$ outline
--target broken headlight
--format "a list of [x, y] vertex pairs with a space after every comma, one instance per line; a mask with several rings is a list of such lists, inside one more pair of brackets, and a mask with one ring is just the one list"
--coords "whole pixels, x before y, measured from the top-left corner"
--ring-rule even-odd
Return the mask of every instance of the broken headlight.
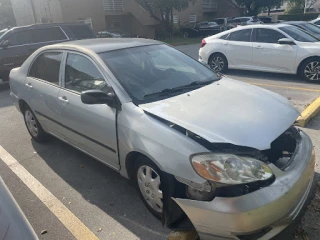
[[239, 156], [231, 154], [208, 153], [191, 155], [191, 162], [195, 171], [202, 177], [210, 181], [218, 183], [231, 185], [240, 184], [264, 180], [270, 179], [273, 175], [272, 170], [264, 163], [256, 159], [248, 157], [243, 156]]

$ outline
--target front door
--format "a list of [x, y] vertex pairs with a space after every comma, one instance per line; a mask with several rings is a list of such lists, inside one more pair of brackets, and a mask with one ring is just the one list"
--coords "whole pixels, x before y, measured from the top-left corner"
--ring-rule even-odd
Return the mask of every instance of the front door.
[[24, 86], [27, 90], [26, 99], [25, 99], [33, 111], [36, 115], [44, 130], [53, 134], [57, 136], [61, 137], [61, 126], [59, 125], [60, 119], [60, 106], [57, 98], [60, 90], [60, 69], [63, 52], [55, 51], [48, 51], [39, 55], [32, 65], [29, 72]]
[[252, 29], [244, 29], [242, 30], [236, 31], [231, 33], [228, 38], [228, 41], [224, 41], [222, 44], [226, 46], [227, 52], [226, 50], [226, 55], [229, 65], [230, 68], [249, 68], [251, 67], [252, 59], [252, 44], [251, 39]]
[[82, 103], [80, 95], [82, 91], [99, 89], [106, 92], [110, 87], [95, 63], [87, 56], [76, 53], [68, 53], [66, 61], [63, 85], [65, 87], [60, 90], [58, 98], [60, 102], [61, 108], [62, 124], [65, 129], [64, 133], [64, 137], [67, 141], [98, 159], [106, 163], [115, 169], [119, 169], [119, 164], [117, 150], [116, 121], [116, 110], [105, 104], [93, 105], [87, 105]]
[[272, 29], [260, 28], [255, 28], [255, 37], [253, 41], [253, 55], [252, 59], [253, 67], [258, 70], [267, 71], [272, 71], [288, 73], [293, 73], [297, 70], [294, 67], [296, 59], [297, 49], [297, 45], [284, 45], [278, 44], [278, 40], [284, 38], [288, 38], [282, 34], [282, 33]]

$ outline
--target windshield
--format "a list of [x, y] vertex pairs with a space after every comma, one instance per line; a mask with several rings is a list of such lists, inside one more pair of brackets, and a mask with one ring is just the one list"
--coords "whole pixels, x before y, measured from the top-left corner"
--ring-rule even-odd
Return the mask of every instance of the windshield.
[[313, 24], [309, 23], [303, 23], [301, 24], [300, 24], [302, 28], [306, 29], [306, 30], [316, 34], [320, 34], [320, 28], [317, 26]]
[[319, 39], [315, 37], [301, 29], [294, 26], [287, 26], [285, 27], [280, 27], [279, 29], [291, 36], [291, 37], [297, 41], [304, 42], [318, 42], [319, 40]]
[[[124, 49], [98, 54], [110, 69], [123, 87], [131, 97], [135, 103], [139, 104], [154, 101], [183, 93], [183, 92], [177, 92], [163, 96], [159, 95], [150, 96], [161, 91], [180, 87], [188, 85], [192, 83], [204, 82], [212, 80], [219, 80], [218, 76], [212, 71], [200, 63], [175, 49], [165, 45], [150, 45], [152, 46], [147, 46]], [[193, 87], [187, 87], [184, 92], [191, 91]]]
[[8, 29], [4, 29], [0, 31], [0, 39], [8, 30]]

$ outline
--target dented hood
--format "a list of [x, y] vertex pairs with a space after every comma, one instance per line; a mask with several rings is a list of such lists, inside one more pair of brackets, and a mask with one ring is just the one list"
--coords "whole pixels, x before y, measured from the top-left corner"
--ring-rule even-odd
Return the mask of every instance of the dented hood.
[[139, 105], [143, 110], [180, 126], [198, 135], [212, 143], [228, 143], [236, 145], [250, 147], [262, 150], [269, 149], [272, 142], [293, 124], [299, 115], [299, 113], [290, 103], [287, 99], [267, 90], [235, 80], [225, 78], [214, 83], [199, 89], [170, 98], [155, 102]]

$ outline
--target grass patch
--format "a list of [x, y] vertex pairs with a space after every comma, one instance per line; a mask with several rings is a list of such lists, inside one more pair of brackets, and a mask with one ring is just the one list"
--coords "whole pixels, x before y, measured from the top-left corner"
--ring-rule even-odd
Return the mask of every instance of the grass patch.
[[169, 38], [159, 39], [157, 40], [164, 42], [173, 46], [185, 45], [192, 44], [199, 44], [200, 46], [202, 38], [190, 38], [176, 37], [172, 37], [174, 38]]

